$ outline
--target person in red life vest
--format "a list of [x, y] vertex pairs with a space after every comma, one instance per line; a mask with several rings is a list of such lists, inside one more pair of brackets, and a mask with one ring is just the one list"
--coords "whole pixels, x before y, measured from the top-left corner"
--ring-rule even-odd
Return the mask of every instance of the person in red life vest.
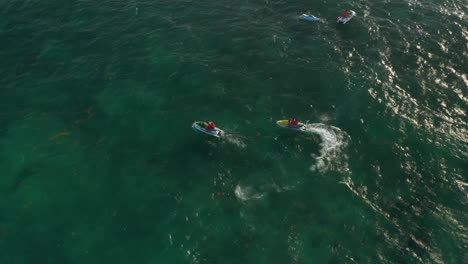
[[348, 17], [350, 12], [347, 10], [342, 14], [343, 19], [344, 18]]
[[216, 127], [214, 123], [210, 121], [206, 123], [206, 127], [204, 127], [208, 130], [214, 130]]
[[289, 125], [292, 126], [299, 126], [299, 121], [295, 118], [291, 118], [289, 121]]

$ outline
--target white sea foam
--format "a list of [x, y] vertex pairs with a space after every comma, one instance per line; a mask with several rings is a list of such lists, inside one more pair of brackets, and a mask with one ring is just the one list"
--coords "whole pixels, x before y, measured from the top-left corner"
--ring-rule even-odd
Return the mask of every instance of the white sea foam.
[[224, 139], [228, 142], [232, 144], [237, 146], [238, 147], [243, 149], [244, 148], [248, 145], [246, 145], [241, 137], [233, 135], [234, 134], [225, 134]]
[[264, 194], [257, 191], [253, 188], [249, 186], [246, 186], [242, 187], [239, 185], [238, 184], [235, 188], [235, 194], [237, 198], [243, 201], [246, 201], [254, 199], [256, 200], [262, 198]]
[[315, 134], [319, 135], [321, 140], [320, 147], [321, 147], [319, 156], [315, 156], [316, 160], [316, 164], [311, 166], [311, 170], [318, 171], [336, 170], [341, 171], [348, 171], [347, 160], [347, 156], [344, 152], [344, 148], [347, 146], [349, 139], [349, 135], [344, 132], [338, 128], [333, 126], [326, 125], [321, 123], [315, 123], [307, 126], [307, 131]]

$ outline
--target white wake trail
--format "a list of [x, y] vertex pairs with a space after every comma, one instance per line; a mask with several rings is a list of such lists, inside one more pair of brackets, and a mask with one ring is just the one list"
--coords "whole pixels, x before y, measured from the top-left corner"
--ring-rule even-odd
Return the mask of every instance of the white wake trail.
[[329, 170], [335, 170], [344, 172], [349, 170], [347, 164], [347, 156], [344, 150], [348, 143], [350, 139], [349, 135], [343, 131], [336, 127], [319, 123], [312, 124], [307, 124], [307, 132], [313, 133], [319, 135], [321, 140], [320, 147], [321, 147], [320, 152], [318, 156], [314, 155], [314, 157], [316, 160], [316, 164], [312, 165], [310, 169], [314, 171], [318, 171], [323, 172]]

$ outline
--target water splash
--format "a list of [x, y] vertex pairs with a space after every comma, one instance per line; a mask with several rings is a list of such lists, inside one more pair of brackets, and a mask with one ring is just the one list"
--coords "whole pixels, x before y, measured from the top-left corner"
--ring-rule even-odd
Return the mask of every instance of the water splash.
[[257, 200], [263, 197], [265, 193], [261, 193], [257, 191], [252, 187], [248, 186], [242, 187], [239, 185], [238, 184], [235, 188], [235, 191], [234, 191], [237, 198], [243, 201], [253, 200], [251, 199]]
[[225, 134], [225, 136], [223, 138], [228, 142], [240, 148], [244, 149], [247, 145], [242, 138], [242, 137], [231, 134]]

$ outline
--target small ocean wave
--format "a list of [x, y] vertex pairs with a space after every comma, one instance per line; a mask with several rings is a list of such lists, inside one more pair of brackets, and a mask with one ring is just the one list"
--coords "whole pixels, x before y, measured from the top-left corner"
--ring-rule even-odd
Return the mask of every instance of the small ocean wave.
[[349, 139], [349, 135], [344, 132], [338, 128], [333, 126], [326, 125], [321, 123], [317, 123], [308, 125], [307, 130], [308, 132], [316, 134], [320, 136], [321, 141], [320, 145], [321, 149], [319, 155], [315, 156], [316, 164], [312, 165], [310, 169], [314, 171], [319, 171], [323, 172], [329, 170], [335, 170], [344, 172], [348, 170], [347, 161], [347, 155], [343, 152], [348, 143]]
[[390, 216], [381, 208], [376, 204], [369, 199], [368, 200], [367, 193], [367, 189], [364, 185], [364, 187], [356, 187], [350, 177], [348, 177], [339, 183], [346, 185], [349, 189], [352, 192], [358, 197], [360, 198], [377, 213], [378, 213], [388, 219]]

